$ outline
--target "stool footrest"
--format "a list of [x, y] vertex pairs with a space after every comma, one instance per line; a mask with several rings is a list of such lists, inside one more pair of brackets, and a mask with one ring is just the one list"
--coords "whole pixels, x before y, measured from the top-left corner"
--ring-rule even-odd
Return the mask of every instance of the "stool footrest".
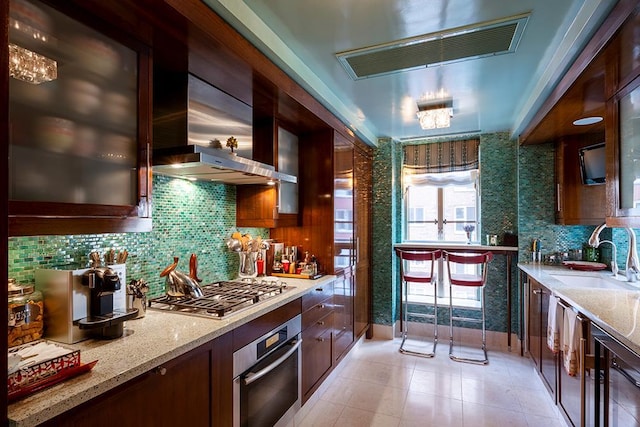
[[461, 321], [477, 323], [482, 323], [483, 320], [482, 319], [463, 317], [455, 317], [455, 316], [451, 318], [451, 320], [456, 321]]
[[416, 312], [408, 312], [406, 313], [408, 317], [413, 317], [420, 318], [431, 319], [435, 318], [435, 314], [422, 313]]

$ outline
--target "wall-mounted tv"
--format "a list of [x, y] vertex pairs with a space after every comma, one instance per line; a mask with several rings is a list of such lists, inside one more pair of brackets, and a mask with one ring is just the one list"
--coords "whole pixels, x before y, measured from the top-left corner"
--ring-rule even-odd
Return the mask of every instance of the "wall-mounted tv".
[[599, 185], [605, 183], [606, 168], [605, 167], [606, 162], [605, 157], [605, 143], [599, 143], [579, 149], [579, 154], [580, 168], [582, 181], [584, 185]]

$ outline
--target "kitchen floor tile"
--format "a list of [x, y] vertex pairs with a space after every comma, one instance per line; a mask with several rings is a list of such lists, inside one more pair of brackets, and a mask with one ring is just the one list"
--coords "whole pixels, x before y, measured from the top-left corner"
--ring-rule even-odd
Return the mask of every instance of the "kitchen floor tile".
[[400, 418], [355, 408], [345, 407], [337, 421], [336, 426], [345, 427], [395, 427], [400, 425]]
[[439, 344], [434, 358], [427, 358], [399, 353], [400, 339], [390, 340], [374, 339], [360, 341], [341, 364], [309, 400], [295, 418], [294, 426], [404, 426], [480, 426], [567, 427], [564, 419], [552, 401], [528, 358], [520, 356], [516, 349], [512, 352], [489, 351], [489, 365], [475, 365], [451, 361], [448, 355], [448, 342]]
[[313, 406], [307, 414], [296, 426], [307, 427], [331, 427], [335, 425], [342, 412], [344, 409], [344, 405], [340, 405], [330, 402], [322, 400], [318, 400]]

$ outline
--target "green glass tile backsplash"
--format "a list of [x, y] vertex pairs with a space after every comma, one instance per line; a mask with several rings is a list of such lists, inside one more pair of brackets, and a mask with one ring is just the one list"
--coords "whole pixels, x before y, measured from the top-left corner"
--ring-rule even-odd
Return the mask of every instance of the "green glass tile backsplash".
[[238, 261], [236, 254], [229, 251], [224, 242], [235, 230], [268, 239], [268, 229], [245, 228], [237, 229], [235, 225], [236, 203], [235, 186], [205, 182], [193, 182], [158, 175], [153, 178], [153, 231], [145, 233], [130, 233], [56, 236], [16, 237], [9, 238], [9, 276], [21, 283], [33, 283], [35, 269], [58, 267], [71, 264], [77, 267], [87, 267], [89, 252], [96, 251], [102, 254], [109, 249], [120, 251], [125, 249], [130, 253], [127, 262], [127, 280], [142, 278], [150, 284], [150, 297], [164, 293], [164, 281], [158, 274], [178, 256], [180, 260], [177, 268], [188, 273], [190, 254], [195, 253], [198, 257], [199, 275], [205, 283], [217, 280], [227, 280], [237, 277]]

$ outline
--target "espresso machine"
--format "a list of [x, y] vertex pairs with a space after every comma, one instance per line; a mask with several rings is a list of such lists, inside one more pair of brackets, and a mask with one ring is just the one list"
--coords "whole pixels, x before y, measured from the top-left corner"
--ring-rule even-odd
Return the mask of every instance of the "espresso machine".
[[[45, 338], [67, 344], [73, 344], [92, 337], [111, 339], [123, 335], [123, 322], [137, 316], [138, 309], [127, 310], [126, 301], [126, 277], [126, 264], [114, 264], [107, 267], [94, 267], [88, 268], [75, 265], [66, 265], [55, 268], [35, 270], [35, 287], [43, 293], [45, 309]], [[93, 289], [89, 286], [93, 280]]]
[[119, 291], [120, 293], [124, 292], [121, 281], [117, 273], [109, 266], [103, 267], [98, 265], [90, 268], [82, 274], [82, 285], [89, 289], [89, 312], [87, 317], [78, 320], [77, 324], [80, 329], [88, 330], [91, 335], [98, 338], [109, 339], [117, 338], [123, 335], [124, 321], [137, 317], [138, 312], [137, 308], [126, 309], [119, 311], [114, 309], [114, 294]]

